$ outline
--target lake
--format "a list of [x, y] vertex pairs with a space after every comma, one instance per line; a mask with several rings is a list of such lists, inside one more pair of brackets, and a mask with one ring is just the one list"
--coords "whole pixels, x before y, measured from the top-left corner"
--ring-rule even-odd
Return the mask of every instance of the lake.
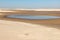
[[37, 16], [25, 15], [9, 15], [5, 17], [12, 18], [17, 18], [28, 19], [36, 20], [43, 19], [53, 19], [60, 18], [60, 17], [56, 16]]

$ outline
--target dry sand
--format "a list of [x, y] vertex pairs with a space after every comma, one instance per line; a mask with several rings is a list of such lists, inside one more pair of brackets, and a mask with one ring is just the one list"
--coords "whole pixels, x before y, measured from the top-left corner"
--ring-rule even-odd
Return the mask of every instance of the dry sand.
[[21, 22], [10, 21], [0, 20], [0, 40], [60, 40], [60, 30], [55, 28], [50, 27], [50, 28], [45, 26], [33, 24]]
[[[36, 11], [32, 12], [32, 11], [28, 11], [27, 13], [26, 11], [21, 11], [22, 12], [18, 11], [19, 12], [9, 13], [9, 12], [3, 12], [3, 13], [0, 13], [0, 18], [1, 20], [0, 20], [0, 40], [60, 40], [60, 28], [59, 27], [60, 27], [60, 26], [56, 28], [56, 27], [53, 27], [53, 26], [43, 26], [43, 25], [40, 25], [42, 23], [42, 24], [47, 24], [48, 25], [49, 24], [49, 25], [52, 24], [52, 25], [60, 25], [60, 19], [56, 19], [56, 20], [23, 20], [23, 19], [11, 19], [11, 18], [5, 18], [5, 15], [9, 15], [9, 14], [25, 14], [25, 15], [52, 15], [52, 16], [60, 16], [60, 11], [55, 12], [57, 11], [49, 12], [47, 11], [47, 12], [35, 12]], [[15, 22], [14, 20], [16, 20]], [[27, 22], [26, 24], [25, 22]], [[34, 24], [35, 22], [36, 24]], [[48, 13], [50, 13], [48, 14]], [[45, 14], [46, 13], [46, 14]], [[58, 14], [57, 14], [58, 13]], [[9, 20], [9, 21], [8, 20]], [[58, 28], [59, 28], [59, 29]]]

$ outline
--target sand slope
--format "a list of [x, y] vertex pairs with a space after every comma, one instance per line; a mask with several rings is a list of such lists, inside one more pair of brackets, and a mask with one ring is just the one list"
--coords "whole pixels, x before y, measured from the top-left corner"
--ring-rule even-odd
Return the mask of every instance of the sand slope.
[[29, 23], [19, 22], [10, 21], [0, 20], [0, 40], [60, 40], [60, 30], [55, 28], [50, 28], [45, 26], [32, 24]]

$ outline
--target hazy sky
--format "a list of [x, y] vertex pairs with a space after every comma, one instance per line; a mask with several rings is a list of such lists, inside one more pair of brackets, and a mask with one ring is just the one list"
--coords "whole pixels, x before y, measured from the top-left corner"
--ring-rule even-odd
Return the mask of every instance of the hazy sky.
[[60, 0], [0, 0], [0, 8], [60, 8]]

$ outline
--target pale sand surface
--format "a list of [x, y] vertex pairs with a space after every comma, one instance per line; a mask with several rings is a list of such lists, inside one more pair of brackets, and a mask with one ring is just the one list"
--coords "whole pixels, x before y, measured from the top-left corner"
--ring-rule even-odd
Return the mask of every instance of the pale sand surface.
[[33, 24], [21, 22], [10, 21], [0, 20], [0, 40], [60, 40], [60, 30], [55, 28], [50, 27], [52, 28], [50, 28], [45, 26]]

